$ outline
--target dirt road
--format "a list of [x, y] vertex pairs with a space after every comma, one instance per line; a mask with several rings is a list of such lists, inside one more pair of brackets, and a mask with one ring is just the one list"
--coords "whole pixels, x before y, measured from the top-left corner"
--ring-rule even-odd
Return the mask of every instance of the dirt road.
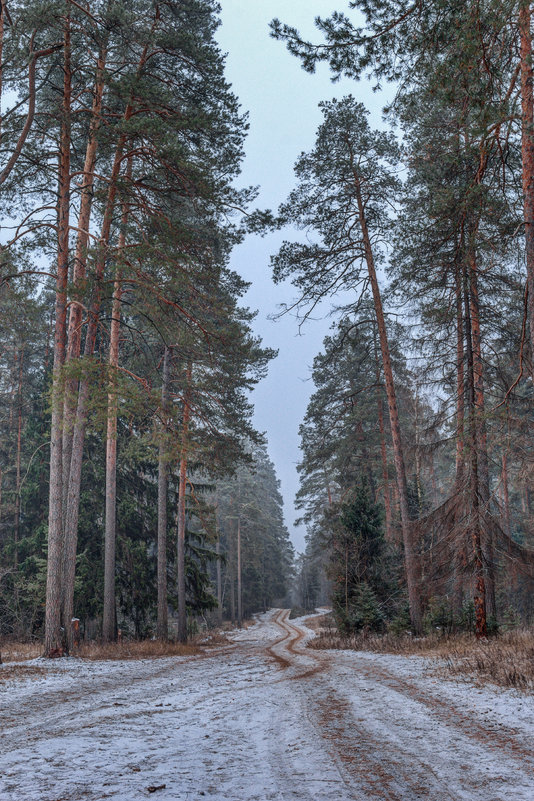
[[203, 656], [127, 662], [33, 661], [34, 672], [18, 680], [0, 681], [0, 798], [4, 801], [63, 801], [154, 798], [160, 801], [200, 801], [205, 798], [229, 801], [362, 801], [367, 799], [450, 801], [531, 801], [534, 797], [534, 700], [514, 692], [483, 689], [438, 678], [421, 659], [346, 652], [319, 652], [304, 648], [310, 632], [301, 621], [289, 621], [286, 610], [274, 610], [264, 615], [255, 626], [236, 635], [234, 643]]

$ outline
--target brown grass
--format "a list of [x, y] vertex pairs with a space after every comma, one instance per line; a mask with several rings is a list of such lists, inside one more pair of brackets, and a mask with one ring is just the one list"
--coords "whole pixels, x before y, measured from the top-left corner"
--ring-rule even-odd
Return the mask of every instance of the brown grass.
[[28, 643], [13, 641], [6, 641], [0, 644], [0, 652], [1, 658], [4, 663], [13, 662], [18, 662], [36, 658], [42, 655], [42, 644], [36, 642]]
[[90, 661], [109, 660], [130, 660], [176, 656], [189, 656], [198, 654], [202, 652], [197, 644], [193, 643], [184, 644], [175, 642], [166, 642], [155, 640], [141, 640], [137, 641], [126, 641], [110, 643], [103, 643], [95, 641], [83, 642], [73, 655]]
[[334, 624], [331, 615], [328, 613], [321, 615], [317, 615], [305, 619], [304, 623], [306, 627], [316, 632], [325, 632], [329, 631]]
[[534, 690], [534, 630], [519, 630], [505, 633], [486, 642], [473, 642], [470, 648], [463, 648], [455, 646], [446, 657], [447, 670], [454, 675], [466, 674], [475, 675], [483, 681], [506, 687], [514, 687], [521, 690]]
[[524, 690], [534, 690], [534, 630], [529, 629], [506, 632], [490, 639], [477, 641], [474, 635], [464, 633], [447, 636], [434, 635], [418, 638], [406, 634], [398, 636], [391, 634], [361, 634], [350, 637], [343, 637], [334, 629], [319, 629], [316, 638], [308, 643], [309, 648], [350, 650], [407, 655], [423, 655], [433, 659], [446, 669], [449, 674], [476, 677], [479, 681]]
[[[92, 661], [103, 660], [129, 660], [175, 656], [188, 656], [200, 654], [207, 649], [219, 647], [230, 644], [225, 631], [217, 628], [208, 633], [204, 633], [194, 636], [187, 645], [172, 641], [166, 642], [155, 640], [123, 640], [122, 642], [104, 643], [97, 641], [82, 641], [81, 645], [72, 655], [79, 658]], [[41, 642], [25, 643], [14, 641], [6, 641], [0, 645], [0, 653], [3, 663], [21, 662], [42, 656], [43, 646]], [[253, 625], [255, 621], [245, 621], [244, 628]]]

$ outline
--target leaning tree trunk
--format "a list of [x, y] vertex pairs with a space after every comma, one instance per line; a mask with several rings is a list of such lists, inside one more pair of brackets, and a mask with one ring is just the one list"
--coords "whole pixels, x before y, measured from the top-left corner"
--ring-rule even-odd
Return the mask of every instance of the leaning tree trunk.
[[170, 348], [165, 345], [162, 374], [161, 409], [161, 418], [158, 469], [158, 514], [157, 577], [158, 596], [157, 615], [157, 637], [161, 640], [168, 640], [168, 612], [167, 589], [167, 506], [168, 484], [168, 445], [167, 440], [168, 418], [168, 399], [170, 368]]
[[181, 451], [179, 469], [179, 483], [177, 525], [177, 585], [178, 607], [178, 640], [183, 643], [187, 642], [186, 584], [185, 565], [186, 502], [187, 469], [188, 451], [189, 425], [191, 412], [190, 407], [190, 391], [192, 375], [192, 363], [188, 362], [186, 372], [183, 405]]
[[394, 460], [396, 472], [404, 550], [405, 567], [409, 601], [411, 623], [414, 631], [419, 634], [422, 630], [422, 607], [420, 593], [420, 569], [419, 560], [413, 540], [413, 531], [410, 521], [407, 484], [401, 435], [393, 373], [381, 296], [377, 278], [373, 254], [361, 192], [360, 182], [356, 171], [354, 171], [355, 187], [366, 262], [372, 291], [379, 336], [390, 422]]
[[62, 490], [62, 412], [63, 407], [62, 372], [65, 357], [67, 305], [67, 291], [69, 260], [70, 169], [71, 126], [70, 122], [71, 100], [71, 47], [70, 16], [65, 18], [64, 39], [63, 90], [58, 179], [58, 228], [57, 232], [58, 242], [55, 317], [55, 329], [52, 392], [51, 434], [50, 441], [50, 470], [47, 571], [44, 654], [49, 657], [63, 653], [63, 640], [61, 632], [61, 602], [63, 539]]

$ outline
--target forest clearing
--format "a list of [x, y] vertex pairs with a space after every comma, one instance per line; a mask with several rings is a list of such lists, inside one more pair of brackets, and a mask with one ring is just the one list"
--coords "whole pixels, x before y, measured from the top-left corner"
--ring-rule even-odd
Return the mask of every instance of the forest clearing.
[[289, 620], [289, 610], [270, 610], [251, 628], [233, 633], [229, 642], [196, 656], [113, 662], [38, 659], [26, 664], [37, 672], [0, 683], [2, 718], [2, 754], [0, 758], [0, 797], [6, 801], [100, 801], [107, 798], [128, 801], [152, 796], [165, 801], [199, 801], [203, 798], [238, 801], [349, 801], [430, 799], [437, 801], [531, 801], [534, 793], [534, 700], [532, 696], [443, 677], [424, 658], [306, 649], [305, 642], [313, 635], [304, 618]]

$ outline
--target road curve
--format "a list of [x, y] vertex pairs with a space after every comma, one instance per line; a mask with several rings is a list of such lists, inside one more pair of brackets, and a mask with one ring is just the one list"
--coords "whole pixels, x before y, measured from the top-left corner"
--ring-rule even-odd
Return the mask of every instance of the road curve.
[[[152, 796], [161, 801], [199, 801], [204, 798], [237, 801], [414, 801], [530, 801], [534, 796], [534, 751], [528, 732], [534, 709], [533, 699], [480, 690], [441, 679], [424, 671], [422, 659], [347, 652], [321, 652], [305, 648], [311, 634], [302, 620], [289, 620], [289, 610], [271, 610], [249, 629], [236, 634], [232, 644], [203, 657], [98, 663], [64, 660], [59, 663], [33, 662], [36, 672], [17, 680], [0, 682], [1, 748], [0, 755], [0, 798], [4, 801], [98, 801], [109, 798], [125, 801]], [[513, 720], [505, 712], [505, 700], [519, 704]]]

